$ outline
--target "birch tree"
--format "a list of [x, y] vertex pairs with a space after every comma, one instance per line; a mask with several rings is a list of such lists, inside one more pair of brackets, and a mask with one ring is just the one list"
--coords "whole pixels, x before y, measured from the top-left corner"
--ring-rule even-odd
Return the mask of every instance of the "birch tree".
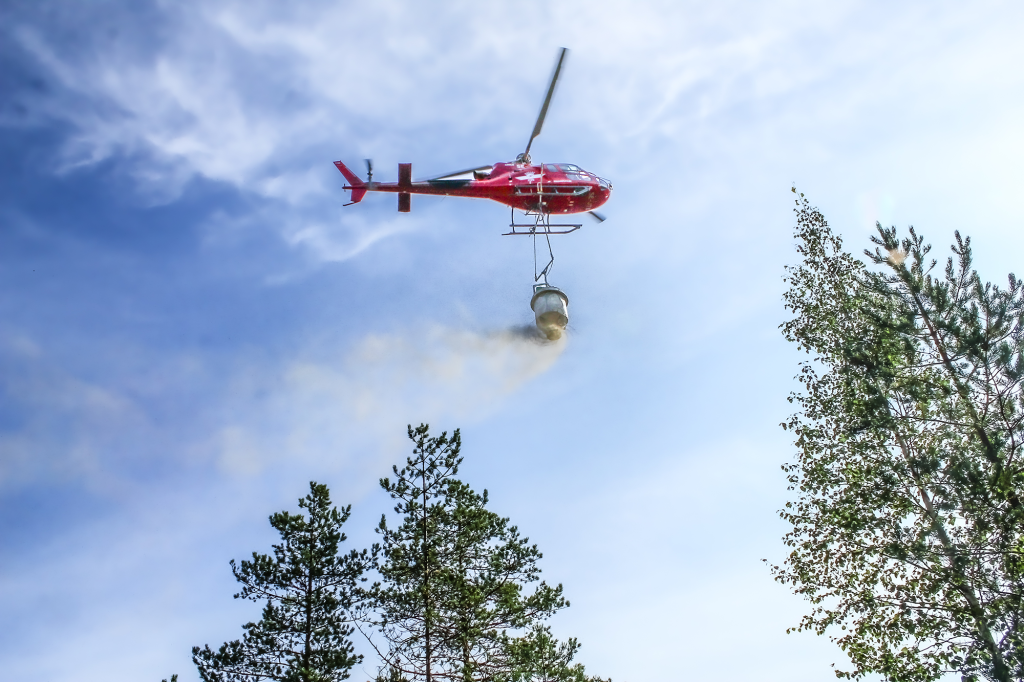
[[785, 304], [794, 317], [781, 326], [786, 338], [810, 355], [798, 372], [803, 389], [789, 398], [799, 409], [783, 426], [795, 436], [796, 461], [784, 466], [794, 497], [779, 514], [792, 525], [784, 540], [790, 551], [783, 565], [773, 567], [775, 578], [806, 599], [811, 609], [794, 629], [830, 634], [849, 657], [853, 668], [835, 673], [843, 679], [876, 673], [888, 680], [933, 680], [952, 672], [967, 680], [987, 679], [1002, 682], [1024, 679], [1024, 532], [1022, 443], [1024, 439], [1024, 290], [1012, 273], [1004, 288], [984, 282], [973, 268], [970, 240], [957, 234], [945, 267], [938, 271], [923, 237], [912, 227], [902, 239], [895, 229], [878, 226], [865, 262], [848, 254], [822, 214], [800, 194], [795, 211], [798, 265], [787, 269]]

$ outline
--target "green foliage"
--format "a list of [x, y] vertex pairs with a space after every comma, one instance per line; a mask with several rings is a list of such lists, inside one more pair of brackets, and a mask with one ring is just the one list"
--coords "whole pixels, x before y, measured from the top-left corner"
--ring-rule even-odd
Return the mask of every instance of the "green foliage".
[[529, 592], [525, 588], [539, 580], [541, 553], [507, 520], [486, 509], [487, 493], [478, 494], [455, 477], [460, 463], [460, 431], [431, 438], [427, 425], [408, 430], [415, 447], [404, 468], [394, 467], [395, 480], [381, 479], [381, 485], [397, 502], [395, 510], [401, 517], [401, 525], [391, 529], [383, 516], [379, 525], [384, 559], [379, 568], [382, 582], [373, 589], [376, 623], [388, 645], [380, 652], [387, 668], [378, 680], [504, 680], [515, 682], [534, 680], [585, 680], [583, 665], [570, 663], [579, 647], [574, 638], [560, 644], [540, 622], [568, 604], [562, 596], [562, 588], [540, 582]]
[[1012, 274], [1005, 289], [983, 282], [972, 268], [970, 241], [958, 235], [942, 276], [931, 274], [937, 262], [926, 258], [930, 248], [912, 227], [901, 241], [893, 228], [878, 227], [868, 266], [847, 254], [822, 215], [801, 196], [797, 203], [797, 250], [803, 262], [788, 270], [785, 304], [795, 317], [781, 326], [786, 337], [812, 356], [799, 367], [803, 391], [789, 398], [800, 409], [783, 427], [796, 434], [797, 462], [783, 466], [796, 497], [779, 514], [793, 526], [784, 539], [791, 551], [783, 566], [773, 566], [774, 577], [808, 600], [812, 608], [795, 630], [829, 631], [855, 667], [837, 676], [857, 678], [875, 672], [890, 680], [933, 680], [952, 670], [968, 680], [983, 678], [1007, 682], [1024, 679], [1024, 511], [1020, 502], [1024, 486], [1021, 445], [1024, 440], [1024, 289]]
[[393, 666], [387, 666], [376, 676], [376, 682], [408, 682], [407, 678], [402, 673], [399, 669]]
[[299, 501], [299, 507], [308, 511], [308, 517], [283, 511], [270, 516], [270, 523], [280, 534], [282, 543], [273, 546], [273, 556], [253, 553], [252, 561], [230, 562], [233, 574], [242, 585], [241, 591], [234, 597], [266, 602], [260, 622], [244, 624], [245, 633], [242, 639], [228, 642], [214, 652], [209, 646], [193, 648], [193, 659], [204, 682], [247, 682], [267, 679], [291, 682], [326, 682], [347, 679], [350, 669], [362, 659], [354, 654], [350, 637], [353, 630], [349, 613], [359, 595], [358, 582], [369, 561], [366, 551], [339, 555], [339, 546], [346, 538], [340, 529], [350, 515], [350, 506], [340, 510], [331, 506], [328, 487], [311, 482], [309, 495]]

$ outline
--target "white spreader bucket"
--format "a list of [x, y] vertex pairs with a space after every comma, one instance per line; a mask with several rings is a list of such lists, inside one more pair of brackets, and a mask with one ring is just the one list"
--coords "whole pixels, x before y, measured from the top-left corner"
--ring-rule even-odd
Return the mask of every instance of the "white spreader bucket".
[[568, 322], [568, 297], [558, 288], [544, 284], [534, 285], [535, 292], [531, 301], [531, 307], [535, 313], [537, 327], [544, 336], [550, 340], [556, 340], [561, 337]]

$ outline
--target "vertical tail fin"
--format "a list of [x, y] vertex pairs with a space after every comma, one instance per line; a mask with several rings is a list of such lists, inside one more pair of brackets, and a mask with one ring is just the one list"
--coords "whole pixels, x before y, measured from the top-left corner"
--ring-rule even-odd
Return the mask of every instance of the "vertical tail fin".
[[412, 184], [412, 180], [411, 163], [398, 163], [398, 182], [399, 186], [408, 186]]
[[362, 181], [349, 169], [340, 161], [335, 161], [335, 165], [349, 183], [343, 188], [351, 190], [351, 201], [348, 205], [354, 204], [360, 202], [365, 195], [366, 191], [366, 184]]
[[[411, 163], [398, 163], [398, 183], [399, 187], [410, 187], [412, 183]], [[411, 195], [407, 192], [400, 192], [398, 195], [398, 212], [411, 212]]]

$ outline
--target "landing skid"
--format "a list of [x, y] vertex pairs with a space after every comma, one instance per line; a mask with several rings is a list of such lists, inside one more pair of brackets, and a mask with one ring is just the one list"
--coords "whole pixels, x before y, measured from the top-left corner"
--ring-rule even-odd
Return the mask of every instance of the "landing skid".
[[[510, 225], [511, 231], [502, 236], [533, 236], [533, 243], [535, 274], [535, 282], [543, 281], [544, 286], [549, 286], [547, 278], [555, 260], [550, 240], [550, 235], [568, 234], [580, 229], [583, 224], [562, 224], [550, 222], [550, 213], [541, 213], [527, 212], [526, 217], [535, 217], [535, 223], [531, 224], [527, 223], [523, 224], [515, 223], [515, 216], [513, 211]], [[542, 270], [538, 271], [537, 246], [537, 236], [545, 237], [549, 253], [549, 260], [547, 264]], [[553, 228], [571, 228], [569, 229], [551, 229]]]
[[[502, 233], [502, 236], [533, 236], [537, 234], [548, 234], [553, 235], [568, 234], [580, 229], [583, 224], [546, 224], [542, 225], [518, 224], [510, 224], [511, 231], [507, 233]], [[553, 230], [549, 228], [572, 228], [564, 230]], [[521, 231], [517, 231], [516, 228], [525, 228]]]
[[[526, 236], [568, 234], [580, 229], [583, 224], [572, 224], [550, 223], [551, 214], [530, 211], [525, 214], [527, 218], [534, 217], [536, 221], [532, 224], [528, 223], [516, 223], [514, 209], [512, 215], [512, 221], [509, 226], [512, 230], [502, 236]], [[570, 228], [568, 229], [551, 229], [553, 228]]]

